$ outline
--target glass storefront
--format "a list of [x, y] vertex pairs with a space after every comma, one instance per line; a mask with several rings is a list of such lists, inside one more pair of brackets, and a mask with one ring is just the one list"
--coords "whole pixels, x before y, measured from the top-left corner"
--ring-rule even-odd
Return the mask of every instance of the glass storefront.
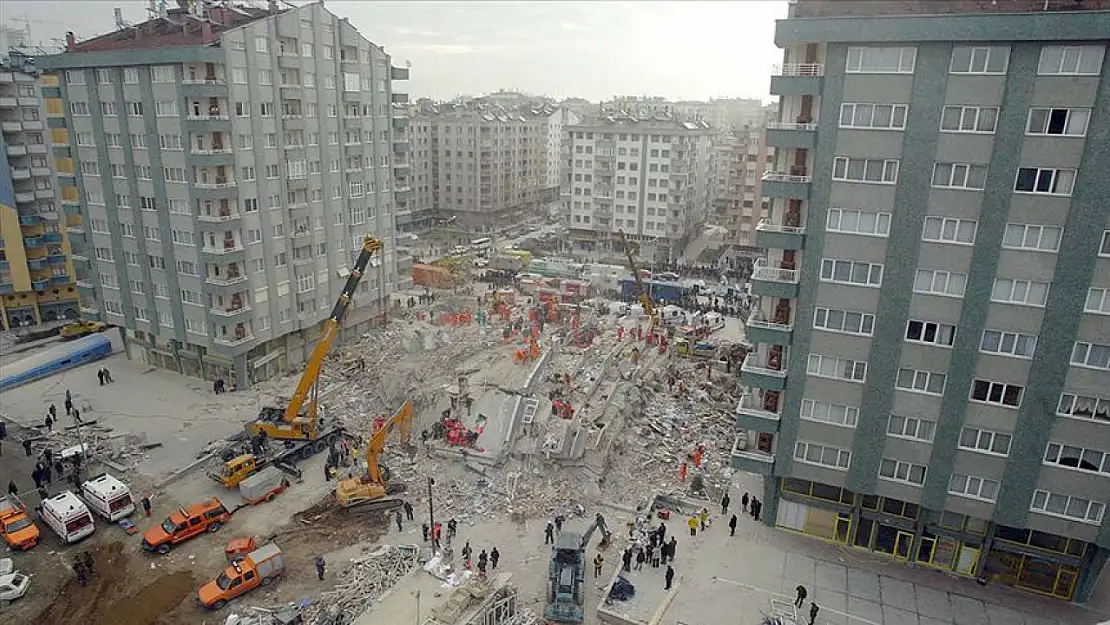
[[1012, 553], [993, 547], [986, 560], [986, 572], [992, 582], [1016, 587], [1067, 600], [1073, 597], [1079, 574], [1078, 568], [1027, 555]]

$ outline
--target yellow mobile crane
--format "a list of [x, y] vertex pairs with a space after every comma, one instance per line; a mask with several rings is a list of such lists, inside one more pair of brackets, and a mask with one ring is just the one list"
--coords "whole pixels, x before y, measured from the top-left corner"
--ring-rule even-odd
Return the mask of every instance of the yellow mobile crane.
[[330, 316], [324, 324], [323, 329], [296, 388], [286, 407], [266, 407], [261, 410], [259, 417], [248, 425], [247, 432], [252, 438], [261, 437], [281, 441], [305, 441], [314, 443], [301, 453], [301, 457], [307, 457], [326, 448], [328, 444], [337, 442], [343, 434], [341, 428], [333, 427], [323, 431], [319, 428], [318, 409], [318, 382], [324, 360], [336, 340], [344, 316], [366, 268], [375, 264], [371, 262], [374, 254], [383, 249], [383, 243], [375, 237], [365, 236], [363, 245]]
[[381, 428], [375, 432], [367, 443], [365, 457], [366, 469], [363, 474], [341, 480], [334, 491], [337, 502], [344, 508], [358, 507], [362, 511], [366, 509], [389, 509], [404, 505], [401, 499], [382, 499], [386, 496], [405, 491], [404, 484], [390, 483], [391, 473], [388, 467], [379, 463], [378, 459], [384, 448], [387, 437], [394, 428], [398, 428], [402, 444], [408, 445], [414, 409], [413, 401], [406, 401]]
[[651, 319], [651, 330], [655, 330], [659, 325], [659, 318], [658, 313], [655, 309], [647, 289], [643, 283], [628, 241], [622, 229], [618, 231], [618, 235], [621, 241], [627, 256], [629, 268], [632, 272], [640, 299], [641, 304], [645, 312]]

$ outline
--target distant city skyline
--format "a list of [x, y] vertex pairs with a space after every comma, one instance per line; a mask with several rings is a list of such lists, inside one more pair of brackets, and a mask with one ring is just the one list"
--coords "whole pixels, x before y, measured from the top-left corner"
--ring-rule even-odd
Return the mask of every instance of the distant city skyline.
[[[504, 89], [554, 97], [581, 97], [596, 101], [622, 95], [646, 95], [678, 100], [740, 97], [770, 100], [768, 75], [782, 55], [773, 43], [774, 19], [786, 18], [786, 1], [706, 2], [387, 2], [327, 0], [326, 8], [347, 19], [369, 39], [385, 47], [397, 65], [412, 64], [411, 92], [414, 98], [448, 99], [461, 95], [479, 95]], [[7, 28], [29, 24], [34, 42], [64, 41], [65, 31], [74, 31], [80, 40], [115, 30], [114, 8], [119, 7], [126, 22], [137, 23], [147, 19], [148, 0], [33, 1], [8, 0], [2, 21]], [[167, 0], [167, 6], [177, 6], [176, 0]]]

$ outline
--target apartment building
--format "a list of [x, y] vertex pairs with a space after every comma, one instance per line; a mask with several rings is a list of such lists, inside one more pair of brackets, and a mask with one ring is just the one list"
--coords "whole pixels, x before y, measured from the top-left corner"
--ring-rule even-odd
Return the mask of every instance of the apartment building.
[[[43, 74], [28, 57], [12, 52], [0, 66], [0, 222], [0, 327], [6, 330], [79, 317], [81, 307], [70, 252], [67, 225], [74, 225], [79, 218], [68, 215], [63, 219], [58, 209], [59, 203], [55, 156], [51, 148], [52, 130], [47, 126], [48, 114], [44, 92], [57, 88], [57, 76]], [[72, 171], [72, 161], [66, 161], [63, 166]]]
[[404, 104], [408, 95], [394, 91], [392, 80], [408, 78], [408, 70], [393, 67], [385, 51], [317, 2], [286, 10], [273, 3], [266, 9], [222, 3], [197, 3], [193, 9], [172, 9], [143, 23], [83, 42], [68, 39], [67, 51], [42, 61], [62, 77], [58, 97], [65, 106], [56, 131], [68, 133], [68, 147], [58, 148], [79, 165], [63, 182], [67, 208], [79, 214], [82, 224], [68, 229], [83, 258], [76, 270], [80, 291], [96, 296], [99, 319], [126, 327], [128, 354], [149, 364], [208, 379], [222, 377], [242, 387], [296, 367], [309, 353], [341, 290], [365, 235], [372, 234], [386, 242], [378, 267], [364, 276], [342, 331], [357, 337], [385, 307], [398, 281], [394, 248], [395, 210], [409, 195], [405, 118], [393, 114], [393, 104]]
[[741, 380], [752, 391], [738, 406], [739, 437], [732, 457], [735, 468], [763, 475], [766, 522], [853, 548], [1067, 600], [1085, 602], [1098, 582], [1110, 544], [1110, 291], [1110, 149], [1110, 63], [1105, 62], [1110, 13], [1106, 2], [826, 2], [798, 0], [775, 32], [785, 57], [770, 86], [780, 98], [780, 125], [766, 133], [777, 154], [774, 169], [763, 176], [762, 193], [770, 203], [770, 219], [756, 229], [756, 243], [769, 250], [751, 279], [762, 306], [747, 328], [758, 348], [741, 367]]
[[454, 103], [424, 104], [412, 119], [418, 157], [416, 210], [442, 220], [451, 219], [455, 227], [467, 230], [489, 230], [520, 220], [539, 211], [558, 199], [558, 184], [552, 180], [548, 162], [552, 150], [550, 125], [558, 110], [553, 105], [525, 105], [513, 108], [468, 101]]
[[764, 105], [760, 99], [732, 98], [712, 98], [707, 101], [689, 100], [671, 101], [659, 96], [620, 96], [599, 104], [602, 113], [615, 114], [623, 113], [644, 117], [669, 116], [681, 121], [702, 121], [719, 131], [750, 126], [760, 125], [765, 117]]
[[569, 230], [568, 252], [577, 257], [591, 260], [624, 257], [617, 236], [621, 230], [629, 240], [640, 243], [640, 255], [645, 262], [669, 262], [678, 258], [687, 241], [696, 234], [705, 220], [708, 202], [711, 129], [703, 122], [678, 122], [669, 117], [646, 118], [610, 115], [564, 128], [568, 147], [568, 167], [562, 190], [562, 213]]
[[714, 211], [713, 222], [727, 228], [726, 241], [739, 248], [754, 251], [757, 247], [755, 240], [755, 228], [760, 220], [768, 216], [769, 202], [761, 195], [762, 176], [774, 160], [774, 148], [768, 148], [765, 139], [765, 128], [761, 125], [740, 128], [717, 134], [714, 138], [711, 166], [711, 180], [710, 195]]

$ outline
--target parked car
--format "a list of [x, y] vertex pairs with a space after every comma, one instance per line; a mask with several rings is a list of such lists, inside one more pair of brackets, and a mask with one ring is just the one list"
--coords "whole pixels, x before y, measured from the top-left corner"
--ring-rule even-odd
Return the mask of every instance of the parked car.
[[143, 549], [163, 554], [169, 553], [173, 546], [206, 532], [217, 532], [231, 517], [231, 513], [218, 498], [212, 498], [171, 513], [161, 524], [151, 527], [144, 535], [142, 543]]

